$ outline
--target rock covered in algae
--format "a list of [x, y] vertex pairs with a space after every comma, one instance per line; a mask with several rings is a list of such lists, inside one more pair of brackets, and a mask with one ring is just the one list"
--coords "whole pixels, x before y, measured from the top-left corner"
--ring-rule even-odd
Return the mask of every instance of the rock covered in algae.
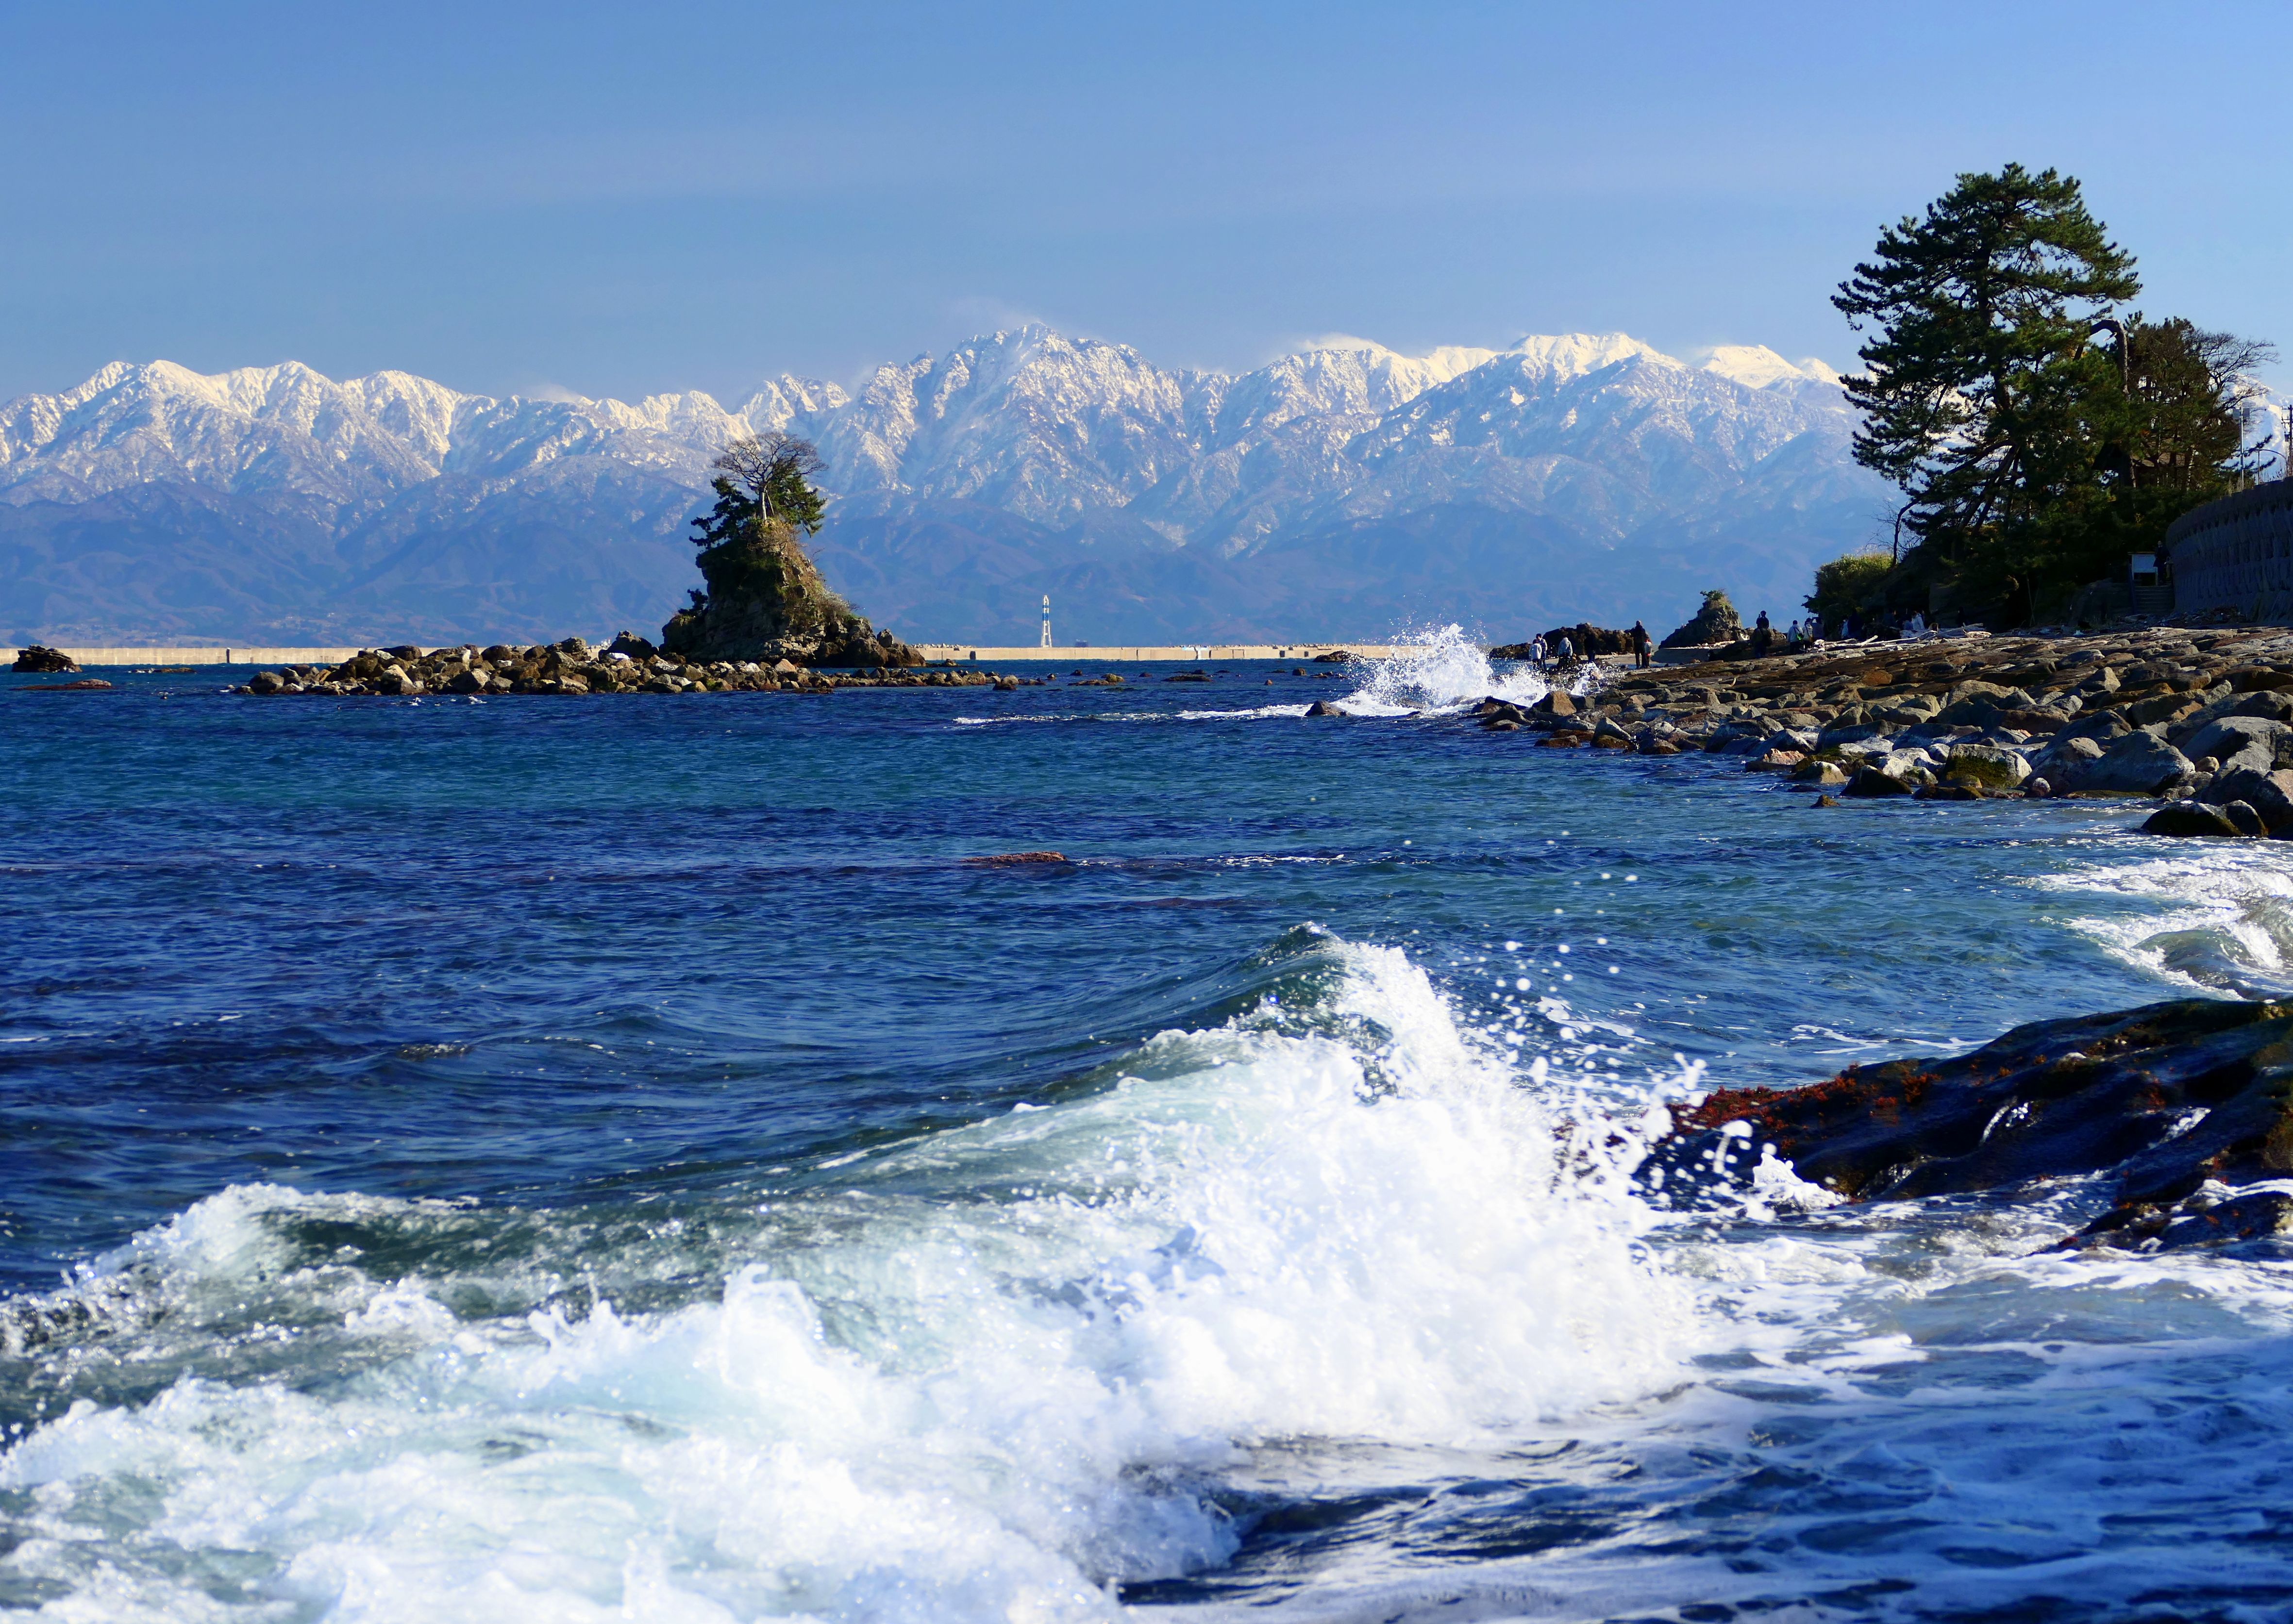
[[1674, 1107], [1674, 1131], [1652, 1152], [1644, 1177], [1719, 1167], [1740, 1178], [1769, 1146], [1803, 1178], [1856, 1200], [2030, 1190], [2071, 1176], [2106, 1176], [2111, 1206], [2062, 1244], [2143, 1248], [2260, 1239], [2293, 1226], [2293, 1003], [2191, 999], [2021, 1026], [1969, 1054], [1859, 1066], [1807, 1087], [1719, 1089], [1691, 1107]]

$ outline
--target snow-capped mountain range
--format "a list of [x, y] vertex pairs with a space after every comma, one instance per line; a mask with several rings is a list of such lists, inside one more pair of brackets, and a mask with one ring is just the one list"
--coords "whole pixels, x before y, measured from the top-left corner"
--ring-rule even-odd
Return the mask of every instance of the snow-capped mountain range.
[[339, 642], [515, 638], [656, 628], [697, 580], [685, 533], [704, 500], [711, 456], [739, 432], [784, 428], [815, 440], [827, 462], [831, 520], [815, 545], [825, 573], [866, 612], [912, 639], [1033, 642], [1040, 596], [1052, 595], [1062, 638], [1106, 642], [1384, 636], [1404, 623], [1460, 619], [1504, 638], [1564, 619], [1676, 621], [1710, 585], [1787, 616], [1818, 562], [1883, 533], [1889, 492], [1849, 458], [1852, 416], [1829, 369], [1754, 347], [1722, 348], [1693, 366], [1622, 335], [1530, 337], [1505, 351], [1453, 347], [1411, 358], [1362, 341], [1333, 341], [1242, 375], [1159, 369], [1130, 347], [1028, 326], [877, 371], [856, 389], [785, 376], [727, 405], [698, 392], [635, 401], [490, 398], [393, 371], [336, 383], [296, 362], [206, 376], [166, 362], [110, 365], [75, 389], [0, 405], [0, 632], [75, 642], [183, 638]]

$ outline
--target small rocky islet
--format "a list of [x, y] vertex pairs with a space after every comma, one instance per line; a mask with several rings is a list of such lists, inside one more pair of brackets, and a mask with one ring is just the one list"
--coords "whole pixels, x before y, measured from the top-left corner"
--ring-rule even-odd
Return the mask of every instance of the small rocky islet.
[[663, 650], [625, 633], [600, 650], [577, 637], [531, 647], [465, 645], [428, 650], [409, 646], [364, 650], [332, 667], [293, 665], [257, 674], [236, 691], [258, 696], [295, 694], [407, 696], [564, 695], [617, 693], [692, 694], [732, 691], [825, 693], [846, 688], [1019, 687], [1023, 679], [980, 671], [896, 664], [824, 670], [783, 658], [769, 660], [702, 658]]
[[2159, 835], [2293, 836], [2293, 628], [2200, 629], [2158, 626], [2080, 635], [1971, 635], [1821, 647], [1806, 652], [1754, 657], [1738, 646], [1713, 659], [1620, 673], [1591, 667], [1581, 693], [1556, 691], [1530, 706], [1487, 698], [1474, 713], [1488, 731], [1536, 731], [1540, 745], [1671, 755], [1689, 750], [1732, 755], [1797, 787], [1855, 797], [1976, 798], [2144, 797], [2160, 804], [2146, 828]]

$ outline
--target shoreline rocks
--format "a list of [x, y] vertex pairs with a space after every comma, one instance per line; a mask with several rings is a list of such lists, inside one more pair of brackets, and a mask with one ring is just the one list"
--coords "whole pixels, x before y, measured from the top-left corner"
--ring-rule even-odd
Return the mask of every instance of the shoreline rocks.
[[19, 650], [11, 667], [16, 673], [45, 675], [72, 673], [81, 668], [72, 658], [57, 650], [41, 644], [34, 643]]
[[1673, 1110], [1673, 1127], [1641, 1166], [1642, 1182], [1677, 1201], [1715, 1173], [1741, 1187], [1762, 1158], [1785, 1159], [1800, 1178], [1854, 1201], [1984, 1192], [2031, 1192], [2067, 1179], [2103, 1176], [2109, 1207], [2055, 1246], [2145, 1250], [2293, 1236], [2293, 1003], [2187, 999], [2021, 1026], [1968, 1054], [1858, 1066], [1805, 1087], [1723, 1089]]
[[[2112, 798], [2249, 809], [2224, 818], [2240, 836], [2293, 836], [2293, 629], [2147, 626], [2093, 634], [1931, 636], [1910, 642], [1833, 645], [1799, 653], [1625, 671], [1596, 665], [1584, 693], [1555, 693], [1517, 713], [1551, 747], [1603, 745], [1613, 733], [1639, 754], [1741, 753], [1746, 766], [1796, 788], [1834, 788], [1855, 799]], [[2151, 820], [2151, 833], [2219, 832], [2220, 821], [2202, 815]]]
[[235, 692], [263, 697], [296, 694], [405, 696], [580, 695], [612, 693], [790, 692], [822, 694], [847, 688], [992, 687], [1009, 691], [1024, 680], [963, 668], [882, 666], [830, 673], [782, 657], [769, 663], [754, 660], [703, 660], [658, 649], [626, 632], [604, 650], [595, 650], [579, 637], [524, 648], [469, 645], [424, 651], [410, 645], [366, 650], [332, 667], [294, 666], [258, 673]]

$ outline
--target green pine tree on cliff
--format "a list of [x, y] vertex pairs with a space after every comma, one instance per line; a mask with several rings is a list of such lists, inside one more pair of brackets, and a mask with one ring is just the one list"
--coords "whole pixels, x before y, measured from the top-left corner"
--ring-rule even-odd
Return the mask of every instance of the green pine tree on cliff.
[[799, 664], [911, 665], [920, 661], [914, 650], [879, 632], [826, 585], [801, 538], [819, 531], [825, 515], [825, 499], [812, 482], [824, 465], [810, 442], [778, 432], [735, 440], [714, 460], [716, 503], [710, 513], [693, 521], [704, 585], [663, 629], [664, 649], [712, 659], [792, 659]]
[[2096, 406], [2115, 392], [2116, 368], [2089, 340], [2100, 318], [2139, 292], [2134, 261], [2089, 214], [2076, 179], [2009, 164], [1996, 174], [1967, 174], [1926, 212], [1883, 230], [1874, 260], [1858, 266], [1833, 301], [1853, 325], [1877, 328], [1860, 352], [1867, 371], [1845, 380], [1848, 397], [1866, 416], [1853, 444], [1857, 460], [1896, 482], [1908, 497], [1900, 521], [1931, 563], [1983, 592], [2027, 601], [2034, 580], [2087, 511], [2103, 503], [2098, 454], [2106, 432]]
[[1853, 445], [1857, 460], [1898, 484], [1908, 498], [1899, 515], [1898, 552], [1908, 532], [1908, 565], [1884, 594], [1922, 605], [1932, 582], [1958, 588], [1965, 607], [1987, 606], [2011, 624], [2027, 618], [2039, 592], [2116, 575], [2129, 552], [2154, 547], [2180, 512], [2250, 481], [2257, 456], [2243, 442], [2253, 368], [2270, 355], [2268, 348], [2176, 319], [2153, 323], [2113, 312], [2140, 292], [2134, 260], [2089, 213], [2076, 179], [2009, 164], [1995, 174], [1966, 174], [1924, 214], [1884, 230], [1872, 261], [1857, 266], [1833, 301], [1854, 326], [1876, 330], [1859, 352], [1867, 370], [1844, 381], [1848, 397], [1865, 415]]

